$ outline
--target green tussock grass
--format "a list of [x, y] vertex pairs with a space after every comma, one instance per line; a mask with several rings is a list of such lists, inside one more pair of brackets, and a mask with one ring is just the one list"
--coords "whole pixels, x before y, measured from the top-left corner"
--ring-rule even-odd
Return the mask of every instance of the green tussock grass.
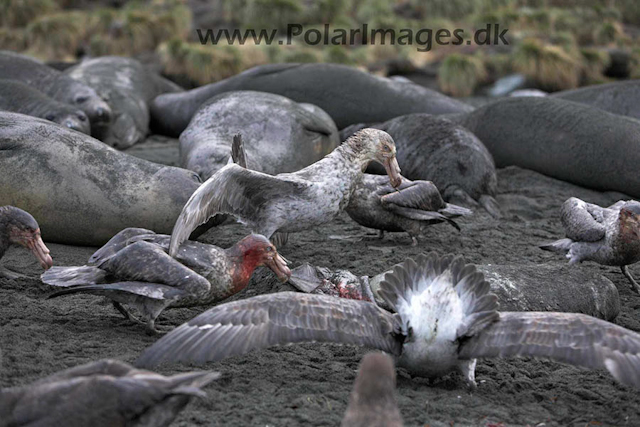
[[457, 54], [450, 54], [444, 60], [438, 70], [438, 82], [441, 91], [454, 96], [462, 97], [472, 95], [476, 87], [487, 78], [487, 72], [482, 62], [476, 57]]
[[581, 72], [583, 67], [581, 61], [568, 53], [558, 46], [546, 45], [539, 41], [534, 39], [525, 39], [515, 50], [513, 56], [513, 68], [537, 83], [541, 88], [548, 91], [552, 91], [576, 88], [580, 81]]
[[199, 85], [204, 85], [235, 75], [244, 69], [241, 52], [234, 46], [204, 46], [199, 43], [187, 43], [177, 39], [173, 39], [159, 46], [158, 50], [165, 72], [170, 75], [183, 75]]
[[26, 36], [24, 30], [21, 29], [5, 28], [0, 27], [0, 50], [4, 50], [21, 51], [26, 49], [27, 45]]
[[620, 23], [611, 21], [605, 21], [595, 30], [594, 37], [595, 40], [598, 44], [605, 45], [613, 44], [623, 39], [624, 37], [624, 32]]
[[54, 12], [58, 10], [58, 5], [52, 0], [0, 0], [0, 26], [13, 28], [26, 26], [27, 24], [40, 16]]
[[587, 85], [603, 83], [607, 80], [604, 75], [604, 71], [610, 64], [610, 55], [607, 51], [591, 48], [582, 48], [580, 51], [584, 64], [582, 79], [582, 83]]
[[40, 58], [47, 60], [62, 60], [74, 58], [79, 47], [83, 40], [86, 33], [86, 17], [84, 13], [79, 11], [68, 11], [42, 16], [31, 22], [26, 28], [26, 36], [30, 53]]

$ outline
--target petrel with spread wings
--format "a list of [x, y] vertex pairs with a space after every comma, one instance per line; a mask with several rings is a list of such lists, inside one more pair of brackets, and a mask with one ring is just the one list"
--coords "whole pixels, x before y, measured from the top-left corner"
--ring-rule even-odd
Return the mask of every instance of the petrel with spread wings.
[[621, 383], [640, 387], [640, 334], [584, 314], [549, 312], [499, 312], [496, 294], [490, 293], [490, 285], [473, 265], [466, 264], [463, 258], [450, 255], [439, 257], [433, 253], [395, 266], [380, 285], [380, 294], [396, 312], [392, 314], [372, 303], [327, 296], [286, 292], [259, 296], [214, 307], [177, 328], [146, 350], [137, 362], [141, 366], [151, 366], [164, 362], [195, 362], [218, 361], [228, 357], [275, 345], [316, 341], [359, 345], [382, 350], [395, 356], [399, 365], [415, 375], [427, 377], [438, 377], [457, 370], [464, 374], [470, 386], [475, 387], [475, 358], [523, 356], [540, 357], [594, 369], [606, 369]]

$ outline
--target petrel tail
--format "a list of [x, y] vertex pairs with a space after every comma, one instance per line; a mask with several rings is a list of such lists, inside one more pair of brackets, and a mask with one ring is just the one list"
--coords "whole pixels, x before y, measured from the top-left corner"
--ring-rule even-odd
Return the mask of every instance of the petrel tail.
[[553, 242], [540, 245], [539, 246], [540, 249], [552, 252], [559, 253], [565, 253], [569, 251], [570, 247], [573, 242], [570, 238], [564, 238]]
[[43, 283], [53, 286], [62, 287], [70, 287], [80, 285], [85, 285], [96, 284], [105, 282], [106, 272], [96, 267], [88, 266], [82, 266], [78, 267], [53, 267], [46, 271], [40, 276]]
[[[394, 266], [393, 271], [385, 274], [384, 278], [380, 285], [379, 295], [397, 312], [403, 315], [411, 305], [412, 298], [419, 295], [423, 295], [428, 288], [433, 289], [433, 293], [443, 292], [442, 284], [445, 283], [455, 290], [462, 304], [464, 317], [456, 332], [458, 337], [471, 336], [493, 322], [498, 319], [498, 309], [497, 296], [491, 292], [490, 285], [472, 264], [466, 264], [461, 256], [446, 255], [441, 257], [434, 253], [420, 255], [416, 260], [410, 259], [401, 264]], [[439, 304], [443, 301], [435, 296], [433, 297]]]

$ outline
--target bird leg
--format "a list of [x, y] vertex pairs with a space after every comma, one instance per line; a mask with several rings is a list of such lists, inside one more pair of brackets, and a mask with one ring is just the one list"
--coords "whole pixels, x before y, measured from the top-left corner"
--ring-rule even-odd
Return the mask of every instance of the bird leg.
[[145, 325], [145, 322], [141, 321], [138, 317], [134, 316], [131, 312], [120, 303], [115, 301], [111, 301], [115, 309], [119, 311], [125, 318], [135, 323], [141, 324]]
[[411, 238], [412, 241], [411, 246], [414, 247], [418, 246], [418, 241], [417, 237], [410, 233], [408, 233]]
[[465, 378], [467, 382], [468, 387], [472, 390], [477, 389], [477, 384], [475, 380], [475, 371], [477, 359], [472, 359], [467, 361], [461, 361], [458, 366], [460, 371]]
[[640, 286], [635, 280], [631, 274], [628, 269], [628, 266], [624, 265], [626, 266], [621, 266], [621, 270], [625, 277], [630, 281], [632, 285], [632, 289], [639, 293], [640, 293]]

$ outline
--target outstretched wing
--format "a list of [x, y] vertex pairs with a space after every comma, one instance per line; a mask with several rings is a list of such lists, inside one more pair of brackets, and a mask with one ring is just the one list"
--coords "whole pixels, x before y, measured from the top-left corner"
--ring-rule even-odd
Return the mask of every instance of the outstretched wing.
[[293, 196], [301, 194], [310, 185], [306, 182], [282, 178], [247, 169], [235, 164], [230, 164], [221, 169], [211, 177], [194, 192], [185, 205], [173, 229], [169, 252], [172, 257], [176, 255], [179, 245], [188, 238], [191, 233], [198, 225], [202, 224], [217, 213], [223, 213], [232, 214], [245, 223], [253, 223], [258, 220], [262, 210], [275, 199], [289, 195]]
[[396, 338], [395, 331], [399, 330], [399, 322], [395, 316], [368, 302], [317, 295], [287, 292], [259, 296], [216, 306], [175, 329], [147, 349], [137, 361], [138, 366], [154, 366], [162, 362], [188, 362], [203, 363], [207, 361], [218, 361], [230, 356], [244, 354], [256, 349], [300, 342], [328, 342], [359, 345], [375, 348], [397, 355], [401, 350], [401, 341]]
[[505, 312], [500, 314], [499, 321], [495, 322], [462, 344], [460, 352], [460, 358], [528, 356], [549, 358], [561, 362], [593, 369], [606, 368], [614, 378], [623, 384], [640, 387], [640, 334], [611, 323], [584, 314], [544, 312]]
[[602, 223], [604, 219], [604, 209], [596, 205], [587, 203], [577, 198], [573, 197], [563, 203], [561, 210], [561, 221], [567, 237], [575, 241], [590, 242], [600, 241], [605, 235], [605, 227]]

